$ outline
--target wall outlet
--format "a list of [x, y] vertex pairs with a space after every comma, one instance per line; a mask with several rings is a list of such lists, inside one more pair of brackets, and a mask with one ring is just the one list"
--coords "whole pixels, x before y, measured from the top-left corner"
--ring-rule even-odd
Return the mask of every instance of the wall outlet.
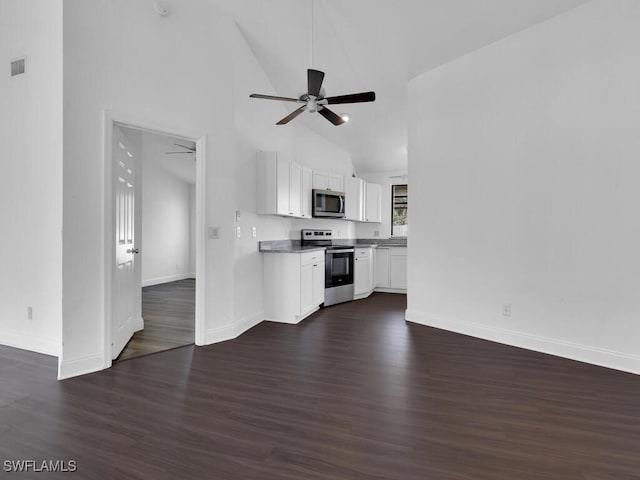
[[27, 318], [28, 320], [32, 320], [33, 318], [33, 308], [30, 306], [28, 306], [27, 309]]
[[505, 316], [511, 316], [511, 304], [504, 304], [502, 308], [502, 314]]
[[241, 238], [241, 228], [242, 227], [238, 226], [236, 228], [236, 238]]
[[240, 210], [236, 210], [235, 213], [235, 218], [236, 222], [240, 222], [240, 219], [241, 215]]
[[252, 228], [251, 235], [252, 233], [252, 238], [256, 238], [257, 236], [257, 229], [254, 225]]

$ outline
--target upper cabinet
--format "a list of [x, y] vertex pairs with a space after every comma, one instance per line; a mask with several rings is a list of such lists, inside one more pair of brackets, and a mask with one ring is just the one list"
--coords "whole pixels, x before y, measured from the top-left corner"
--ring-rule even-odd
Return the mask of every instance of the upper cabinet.
[[313, 183], [313, 189], [329, 190], [339, 192], [345, 192], [344, 177], [340, 175], [330, 173], [318, 172], [314, 171], [312, 185]]
[[261, 152], [257, 153], [257, 213], [302, 218], [312, 218], [312, 189], [327, 190], [345, 193], [345, 220], [371, 222], [381, 222], [381, 185], [369, 183], [357, 178], [328, 173], [313, 171], [290, 160], [280, 152]]
[[[304, 218], [310, 216], [310, 210], [309, 199], [303, 198], [303, 170], [301, 166], [284, 158], [279, 152], [258, 152], [257, 159], [257, 214], [271, 214]], [[309, 213], [303, 212], [304, 208], [308, 208]], [[310, 196], [310, 191], [304, 195]]]
[[365, 183], [365, 196], [364, 221], [380, 223], [382, 222], [382, 208], [381, 204], [382, 188], [380, 184]]
[[364, 194], [365, 182], [361, 179], [350, 177], [345, 177], [344, 181], [345, 191], [344, 189], [345, 197], [345, 219], [355, 221], [364, 221]]
[[302, 166], [302, 187], [301, 191], [302, 199], [302, 209], [301, 214], [302, 218], [312, 218], [312, 181], [313, 173], [311, 169]]

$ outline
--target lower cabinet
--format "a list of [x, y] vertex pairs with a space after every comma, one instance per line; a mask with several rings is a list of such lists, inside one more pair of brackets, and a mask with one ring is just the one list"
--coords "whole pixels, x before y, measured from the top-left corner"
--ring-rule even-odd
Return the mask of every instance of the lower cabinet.
[[263, 253], [264, 261], [264, 302], [265, 316], [267, 320], [288, 323], [297, 323], [317, 310], [324, 301], [324, 250], [300, 253]]
[[400, 293], [406, 293], [407, 285], [407, 247], [377, 247], [375, 250], [375, 286], [377, 291], [384, 291]]
[[354, 299], [358, 299], [365, 298], [373, 292], [374, 286], [374, 279], [373, 277], [374, 269], [373, 248], [370, 247], [366, 248], [355, 248], [354, 269]]

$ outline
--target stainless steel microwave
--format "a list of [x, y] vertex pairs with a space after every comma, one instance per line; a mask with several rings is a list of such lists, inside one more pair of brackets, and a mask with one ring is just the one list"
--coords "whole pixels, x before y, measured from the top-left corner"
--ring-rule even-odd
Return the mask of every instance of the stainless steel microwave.
[[344, 193], [327, 190], [314, 189], [312, 202], [313, 210], [313, 217], [320, 217], [343, 218], [345, 215], [345, 197]]

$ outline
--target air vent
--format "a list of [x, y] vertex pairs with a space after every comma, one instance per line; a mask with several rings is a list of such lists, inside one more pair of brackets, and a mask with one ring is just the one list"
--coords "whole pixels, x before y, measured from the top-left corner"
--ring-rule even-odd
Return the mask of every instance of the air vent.
[[20, 75], [25, 73], [25, 58], [14, 61], [11, 62], [11, 76], [15, 76]]

